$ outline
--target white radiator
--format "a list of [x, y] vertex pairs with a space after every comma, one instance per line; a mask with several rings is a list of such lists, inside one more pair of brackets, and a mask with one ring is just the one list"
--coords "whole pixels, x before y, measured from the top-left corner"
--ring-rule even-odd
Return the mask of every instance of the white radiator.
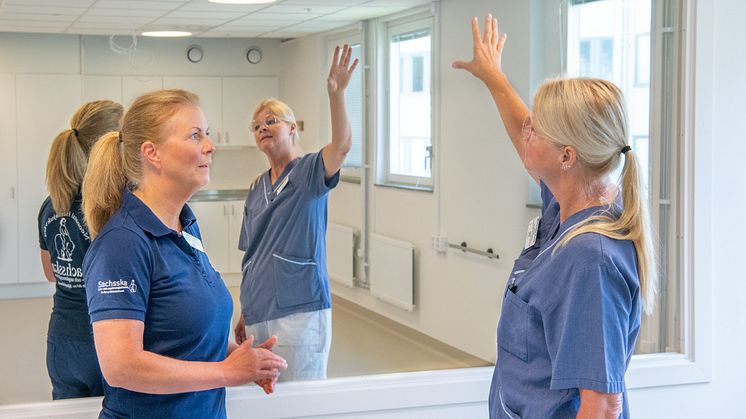
[[327, 228], [327, 269], [329, 274], [329, 278], [334, 281], [349, 287], [353, 287], [354, 269], [354, 237], [355, 231], [349, 227], [330, 223]]
[[401, 241], [378, 235], [372, 233], [370, 241], [370, 289], [372, 294], [385, 301], [408, 311], [413, 311], [414, 307], [414, 247], [412, 243]]

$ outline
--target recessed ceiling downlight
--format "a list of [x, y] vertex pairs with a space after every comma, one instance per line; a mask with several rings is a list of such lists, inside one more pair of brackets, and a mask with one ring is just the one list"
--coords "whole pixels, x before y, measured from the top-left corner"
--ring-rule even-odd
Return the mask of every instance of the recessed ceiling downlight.
[[141, 36], [158, 37], [185, 37], [193, 35], [191, 32], [183, 31], [145, 31], [147, 32], [142, 32]]

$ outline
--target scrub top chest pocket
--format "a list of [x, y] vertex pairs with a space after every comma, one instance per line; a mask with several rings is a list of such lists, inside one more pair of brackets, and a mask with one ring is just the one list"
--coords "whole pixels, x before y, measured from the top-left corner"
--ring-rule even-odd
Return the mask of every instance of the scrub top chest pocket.
[[273, 264], [276, 287], [276, 295], [278, 307], [283, 308], [306, 304], [321, 300], [321, 278], [318, 265], [314, 259], [300, 258], [273, 252]]
[[499, 347], [517, 357], [523, 361], [528, 363], [528, 339], [529, 317], [529, 305], [518, 297], [513, 291], [506, 290], [505, 297], [503, 301], [503, 305], [497, 333], [497, 342]]

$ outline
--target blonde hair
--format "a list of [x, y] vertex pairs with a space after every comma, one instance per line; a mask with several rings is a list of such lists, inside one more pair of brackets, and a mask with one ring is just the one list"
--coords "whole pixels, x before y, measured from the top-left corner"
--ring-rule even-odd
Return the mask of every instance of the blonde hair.
[[295, 116], [291, 108], [286, 103], [274, 98], [266, 98], [257, 105], [252, 115], [252, 125], [262, 111], [268, 111], [275, 116], [288, 123], [296, 124], [296, 128], [293, 134], [293, 144], [297, 144], [300, 140], [300, 135]]
[[627, 115], [621, 90], [611, 82], [599, 79], [576, 78], [552, 80], [544, 83], [535, 94], [534, 124], [556, 144], [571, 146], [576, 150], [578, 161], [592, 179], [607, 175], [620, 164], [623, 155], [624, 161], [621, 177], [621, 191], [623, 210], [617, 220], [608, 215], [596, 215], [588, 218], [559, 242], [559, 248], [578, 235], [586, 233], [597, 233], [616, 240], [629, 240], [633, 242], [637, 256], [638, 270], [644, 311], [649, 315], [654, 308], [658, 277], [657, 267], [652, 237], [650, 217], [640, 174], [640, 167], [634, 152], [627, 148]]
[[74, 199], [79, 192], [86, 170], [89, 154], [94, 144], [104, 133], [117, 130], [124, 110], [121, 104], [108, 100], [100, 100], [86, 103], [75, 112], [70, 121], [70, 128], [59, 133], [52, 142], [46, 167], [46, 181], [54, 211], [58, 214], [64, 214], [70, 211]]
[[142, 144], [147, 141], [159, 144], [164, 141], [163, 127], [182, 106], [187, 105], [199, 106], [199, 99], [197, 95], [183, 90], [172, 89], [157, 91], [145, 94], [137, 98], [124, 115], [120, 132], [111, 132], [103, 136], [92, 149], [88, 170], [83, 181], [83, 204], [84, 214], [93, 239], [121, 205], [122, 194], [124, 187], [135, 189], [141, 180], [142, 174], [142, 164], [140, 150]]

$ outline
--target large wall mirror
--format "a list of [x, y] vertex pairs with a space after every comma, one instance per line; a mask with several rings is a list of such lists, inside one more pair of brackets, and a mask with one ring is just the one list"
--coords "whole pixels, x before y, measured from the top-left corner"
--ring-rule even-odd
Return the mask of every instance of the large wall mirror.
[[[329, 247], [349, 260], [348, 273], [332, 279], [334, 331], [329, 377], [406, 371], [485, 366], [495, 362], [495, 334], [503, 290], [514, 259], [523, 244], [527, 222], [538, 214], [528, 179], [504, 131], [488, 93], [475, 78], [450, 68], [450, 62], [471, 57], [470, 18], [493, 12], [509, 37], [502, 65], [521, 96], [530, 103], [532, 93], [543, 79], [563, 73], [604, 77], [621, 85], [629, 102], [632, 142], [649, 169], [646, 180], [662, 245], [664, 269], [676, 270], [671, 228], [675, 212], [661, 162], [669, 162], [675, 146], [666, 142], [665, 115], [658, 104], [673, 75], [669, 60], [671, 41], [660, 28], [676, 26], [674, 0], [564, 0], [498, 1], [478, 0], [406, 1], [394, 8], [389, 1], [358, 1], [351, 5], [320, 1], [317, 17], [343, 9], [339, 16], [361, 16], [364, 23], [346, 22], [345, 26], [311, 34], [294, 33], [267, 39], [237, 32], [231, 36], [162, 40], [137, 37], [136, 47], [126, 37], [104, 37], [106, 23], [89, 35], [60, 35], [0, 32], [0, 137], [11, 170], [0, 182], [2, 189], [0, 232], [4, 279], [0, 279], [0, 316], [5, 343], [1, 351], [0, 405], [51, 400], [51, 387], [45, 365], [47, 323], [51, 306], [48, 284], [28, 283], [40, 275], [36, 215], [44, 196], [44, 165], [53, 135], [67, 127], [70, 115], [83, 101], [107, 98], [128, 104], [138, 93], [164, 87], [183, 87], [201, 94], [211, 126], [221, 125], [210, 190], [242, 190], [267, 164], [247, 131], [230, 124], [250, 116], [230, 112], [253, 108], [256, 96], [277, 95], [291, 106], [304, 125], [301, 144], [305, 151], [315, 151], [328, 140], [328, 112], [324, 86], [331, 44], [350, 43], [363, 62], [347, 98], [356, 143], [329, 202], [329, 222], [337, 240], [350, 240], [348, 247]], [[675, 283], [665, 284], [655, 316], [646, 318], [637, 353], [678, 352], [678, 289]], [[212, 229], [229, 229], [237, 222], [227, 215], [245, 196], [233, 195], [211, 208], [200, 203], [199, 221], [204, 236]], [[235, 236], [230, 232], [210, 260], [223, 264], [236, 306], [241, 273], [232, 268]], [[20, 2], [6, 2], [0, 10], [0, 28], [10, 13], [22, 13]], [[183, 51], [195, 43], [205, 52], [200, 63], [188, 62]], [[262, 61], [253, 65], [244, 59], [247, 46], [261, 47]], [[394, 248], [409, 252], [411, 265], [400, 266]], [[150, 15], [132, 5], [127, 16]], [[285, 13], [295, 13], [298, 1], [287, 3]], [[448, 245], [465, 245], [480, 252], [466, 252]], [[192, 8], [204, 2], [183, 1]]]

